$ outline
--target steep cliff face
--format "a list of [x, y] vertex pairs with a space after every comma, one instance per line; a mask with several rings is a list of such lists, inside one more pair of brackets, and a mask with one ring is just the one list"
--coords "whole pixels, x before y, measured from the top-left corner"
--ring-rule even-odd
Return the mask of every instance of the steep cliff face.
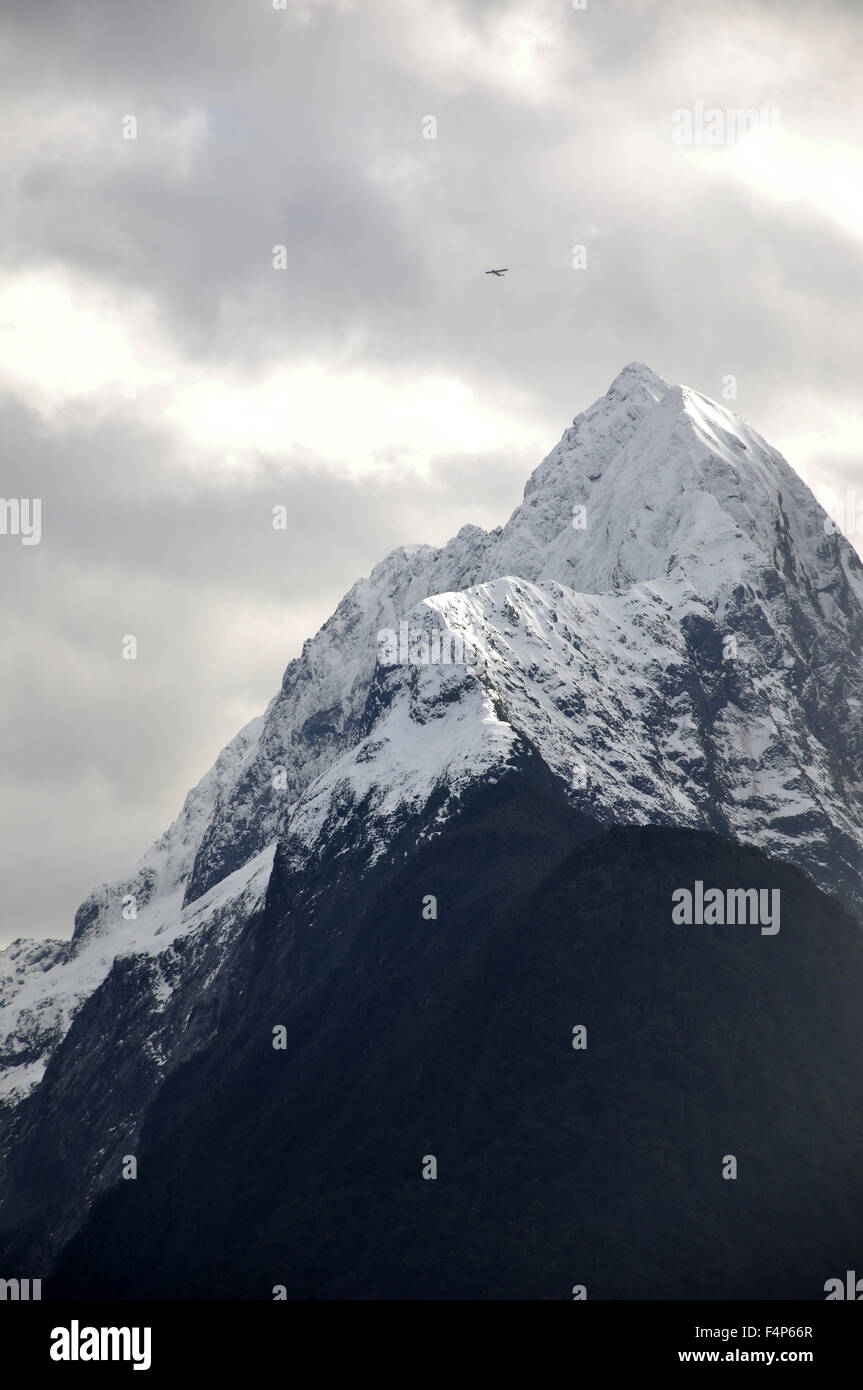
[[[694, 391], [666, 384], [646, 367], [630, 363], [600, 400], [579, 416], [529, 480], [522, 503], [505, 526], [489, 533], [468, 525], [444, 547], [412, 546], [395, 551], [354, 587], [294, 662], [265, 713], [236, 736], [131, 877], [100, 886], [80, 907], [72, 942], [16, 943], [0, 955], [0, 1155], [6, 1154], [4, 1221], [15, 1203], [26, 1215], [29, 1246], [50, 1255], [75, 1226], [93, 1195], [116, 1180], [118, 1158], [137, 1143], [146, 1109], [173, 1070], [210, 1045], [231, 1016], [278, 845], [280, 872], [325, 888], [348, 871], [356, 892], [382, 865], [448, 833], [476, 788], [512, 787], [526, 767], [541, 768], [581, 836], [615, 825], [654, 825], [712, 831], [797, 867], [863, 921], [863, 566], [787, 463], [741, 420]], [[40, 1236], [40, 1193], [26, 1173], [50, 1173], [54, 1157], [72, 1177], [68, 1199]]]

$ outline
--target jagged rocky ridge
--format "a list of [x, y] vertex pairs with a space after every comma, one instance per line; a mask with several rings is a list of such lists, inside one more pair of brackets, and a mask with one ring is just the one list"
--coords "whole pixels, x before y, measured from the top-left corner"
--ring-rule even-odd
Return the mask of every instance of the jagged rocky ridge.
[[[80, 1204], [116, 1175], [116, 1154], [133, 1143], [144, 1107], [167, 1072], [205, 1044], [223, 1017], [225, 963], [263, 903], [276, 841], [296, 875], [347, 852], [342, 827], [352, 822], [351, 863], [358, 875], [377, 862], [408, 824], [420, 839], [442, 832], [469, 786], [505, 777], [526, 756], [537, 756], [556, 778], [572, 808], [595, 825], [663, 824], [715, 830], [798, 866], [859, 916], [863, 913], [863, 833], [861, 829], [863, 569], [853, 548], [824, 524], [824, 512], [784, 460], [739, 418], [695, 392], [667, 385], [646, 367], [630, 363], [598, 402], [581, 414], [528, 482], [523, 503], [505, 526], [489, 533], [468, 525], [445, 547], [410, 546], [394, 552], [351, 590], [287, 672], [265, 715], [242, 730], [187, 799], [180, 816], [127, 879], [102, 886], [80, 907], [71, 943], [16, 943], [0, 956], [0, 1100], [5, 1096], [5, 1149], [13, 1153], [74, 1090], [98, 1039], [125, 1040], [146, 1061], [128, 1078], [123, 1101], [105, 1099], [82, 1125]], [[467, 632], [488, 656], [479, 666], [380, 665], [377, 634], [406, 620], [412, 630]], [[116, 1019], [118, 996], [135, 1009], [136, 1023]], [[125, 922], [120, 907], [131, 893], [139, 916]]]

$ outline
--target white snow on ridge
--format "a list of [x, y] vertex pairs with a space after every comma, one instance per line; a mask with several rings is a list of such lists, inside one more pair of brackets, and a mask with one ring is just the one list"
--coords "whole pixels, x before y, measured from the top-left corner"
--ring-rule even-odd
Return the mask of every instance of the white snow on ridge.
[[[212, 815], [250, 761], [264, 725], [265, 714], [248, 722], [221, 752], [212, 768], [187, 795], [180, 815], [144, 855], [130, 878], [116, 880], [100, 885], [79, 908], [76, 921], [91, 912], [97, 923], [83, 934], [85, 939], [107, 928], [114, 934], [125, 896], [134, 895], [139, 909], [160, 899], [169, 900], [186, 883], [201, 838]], [[82, 948], [78, 931], [71, 946], [74, 953]]]
[[369, 736], [345, 754], [315, 782], [296, 807], [288, 825], [288, 832], [312, 850], [319, 842], [329, 821], [339, 823], [341, 805], [370, 799], [362, 827], [369, 840], [368, 863], [375, 863], [386, 847], [386, 835], [395, 820], [421, 811], [436, 788], [444, 784], [450, 796], [456, 796], [475, 779], [503, 771], [518, 740], [512, 727], [498, 718], [484, 685], [459, 667], [432, 666], [417, 668], [392, 668], [386, 675], [399, 694]]
[[50, 1053], [46, 1051], [33, 1061], [19, 1065], [10, 1066], [0, 1073], [0, 1105], [11, 1102], [15, 1103], [23, 1099], [42, 1079], [49, 1060]]
[[[118, 920], [110, 933], [89, 937], [77, 953], [53, 965], [48, 971], [28, 974], [5, 1007], [0, 1007], [0, 1058], [14, 1058], [41, 1044], [44, 1050], [39, 1060], [7, 1064], [8, 1070], [0, 1070], [0, 1100], [19, 1099], [40, 1080], [50, 1053], [62, 1039], [79, 1007], [104, 981], [116, 959], [134, 955], [157, 956], [178, 939], [206, 929], [219, 912], [229, 904], [248, 914], [263, 900], [271, 872], [276, 845], [272, 844], [240, 869], [230, 875], [194, 903], [182, 908], [182, 888], [147, 903], [133, 920]], [[169, 984], [159, 976], [156, 986], [156, 999], [166, 1004], [171, 993]], [[0, 957], [6, 956], [19, 943], [13, 943]]]
[[[729, 698], [718, 712], [712, 736], [704, 730], [699, 707], [702, 695], [685, 637], [685, 620], [697, 617], [707, 625], [715, 616], [686, 582], [668, 580], [634, 585], [622, 594], [580, 595], [558, 584], [535, 584], [512, 576], [460, 592], [433, 596], [409, 613], [410, 628], [475, 634], [486, 648], [487, 661], [482, 667], [421, 665], [387, 668], [384, 678], [393, 702], [365, 740], [344, 754], [300, 801], [288, 829], [311, 850], [352, 801], [371, 794], [367, 833], [378, 846], [369, 856], [372, 863], [400, 818], [422, 808], [436, 786], [456, 792], [473, 779], [501, 771], [522, 739], [528, 742], [571, 790], [573, 799], [600, 822], [671, 823], [707, 829], [721, 812], [734, 833], [784, 859], [796, 857], [781, 824], [805, 816], [812, 827], [795, 860], [811, 868], [826, 856], [828, 835], [837, 828], [860, 844], [860, 822], [848, 807], [823, 794], [831, 779], [829, 754], [807, 728], [783, 670], [751, 653], [746, 670], [746, 709]], [[577, 786], [574, 770], [586, 773], [587, 788]], [[712, 777], [703, 775], [708, 742]]]

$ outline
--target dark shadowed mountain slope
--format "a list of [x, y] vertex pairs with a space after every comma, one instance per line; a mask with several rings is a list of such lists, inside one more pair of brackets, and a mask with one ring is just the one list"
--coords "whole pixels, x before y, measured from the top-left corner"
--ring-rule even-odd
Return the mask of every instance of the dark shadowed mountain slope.
[[[264, 909], [248, 933], [248, 981], [219, 1035], [168, 1078], [150, 1111], [138, 1151], [139, 1178], [110, 1189], [66, 1249], [48, 1296], [270, 1298], [277, 1284], [292, 1298], [568, 1298], [577, 1283], [593, 1298], [823, 1298], [824, 1281], [858, 1264], [863, 1236], [863, 1079], [863, 939], [857, 925], [799, 871], [711, 833], [659, 827], [616, 829], [591, 837], [537, 759], [528, 758], [500, 782], [473, 788], [437, 838], [417, 844], [408, 827], [360, 884], [348, 851], [295, 878], [287, 848], [278, 853]], [[756, 925], [674, 925], [671, 893], [698, 880], [711, 887], [779, 889], [781, 930], [768, 936]], [[572, 1048], [573, 1027], [587, 1027], [587, 1050]], [[437, 920], [423, 919], [423, 897], [437, 897]], [[423, 1160], [437, 1157], [437, 1180], [422, 1179]], [[738, 1179], [722, 1179], [723, 1160], [737, 1158]], [[273, 1027], [287, 1029], [286, 1050], [273, 1050]]]

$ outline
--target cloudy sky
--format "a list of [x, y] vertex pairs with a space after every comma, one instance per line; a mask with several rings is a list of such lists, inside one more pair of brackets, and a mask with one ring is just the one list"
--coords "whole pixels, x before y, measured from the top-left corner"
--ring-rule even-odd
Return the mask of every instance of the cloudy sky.
[[[127, 872], [237, 728], [267, 704], [286, 664], [355, 579], [400, 542], [443, 542], [467, 520], [490, 527], [507, 519], [532, 468], [628, 360], [644, 360], [665, 377], [721, 398], [725, 377], [737, 378], [736, 408], [776, 445], [820, 495], [862, 491], [859, 330], [863, 234], [863, 155], [852, 139], [863, 126], [863, 14], [857, 1], [686, 0], [384, 0], [86, 0], [4, 0], [0, 28], [0, 404], [3, 498], [42, 498], [42, 542], [0, 535], [2, 678], [0, 709], [2, 905], [0, 944], [23, 934], [70, 935], [75, 907], [95, 882]], [[681, 145], [679, 114], [703, 109], [765, 113], [747, 134], [728, 125], [721, 143]], [[272, 530], [273, 505], [288, 507], [288, 530]], [[138, 637], [138, 660], [122, 660], [124, 635]], [[509, 266], [505, 280], [482, 275], [487, 266]]]

